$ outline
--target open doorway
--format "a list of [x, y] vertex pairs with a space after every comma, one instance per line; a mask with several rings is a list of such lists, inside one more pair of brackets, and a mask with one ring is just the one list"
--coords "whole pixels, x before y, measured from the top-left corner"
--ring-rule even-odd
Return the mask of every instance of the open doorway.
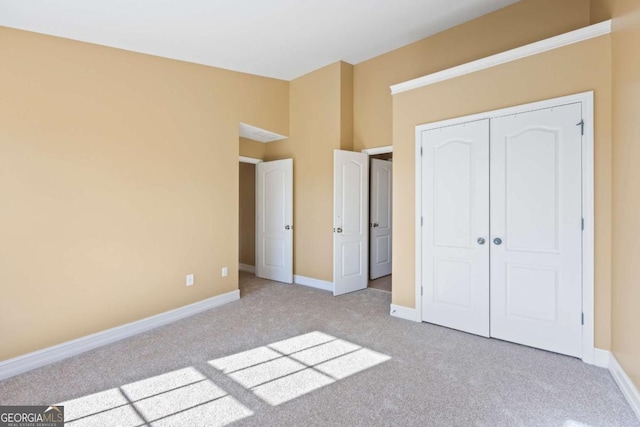
[[288, 283], [293, 283], [293, 159], [284, 159], [265, 162], [261, 159], [266, 155], [265, 144], [286, 139], [286, 136], [241, 122], [238, 129], [239, 134], [240, 151], [255, 153], [259, 158], [239, 156], [239, 195], [238, 258], [239, 270], [254, 274], [258, 277]]
[[[392, 287], [391, 275], [392, 267], [392, 160], [388, 154], [392, 153], [392, 146], [356, 151], [334, 150], [334, 281], [334, 296], [340, 295], [368, 288], [379, 289], [390, 292]], [[386, 153], [385, 160], [369, 158]], [[370, 164], [374, 164], [374, 174], [370, 173]]]
[[391, 147], [383, 147], [376, 153], [368, 155], [370, 159], [369, 212], [370, 223], [369, 250], [369, 276], [368, 287], [374, 289], [390, 292], [392, 291], [392, 237], [393, 233], [392, 224], [392, 203], [393, 153]]
[[241, 159], [239, 165], [239, 260], [239, 270], [250, 273], [255, 273], [256, 223], [256, 207], [255, 203], [256, 197], [255, 193], [256, 173], [256, 163]]

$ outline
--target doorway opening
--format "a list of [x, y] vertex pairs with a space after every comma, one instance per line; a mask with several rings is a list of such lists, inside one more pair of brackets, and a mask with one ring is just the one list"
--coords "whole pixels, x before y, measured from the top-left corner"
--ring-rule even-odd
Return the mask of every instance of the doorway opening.
[[238, 265], [240, 271], [255, 274], [256, 244], [256, 207], [255, 203], [256, 197], [256, 165], [260, 160], [246, 157], [240, 157], [239, 170], [239, 240]]
[[383, 279], [371, 284], [371, 288], [384, 290], [390, 292], [392, 288], [391, 276], [392, 270], [392, 163], [391, 159], [371, 159], [370, 156], [388, 155], [393, 152], [392, 146], [364, 149], [360, 152], [334, 150], [334, 284], [334, 296], [340, 295], [365, 289], [369, 287], [371, 279]]
[[368, 253], [369, 257], [369, 273], [368, 288], [389, 292], [392, 292], [392, 237], [393, 233], [392, 222], [392, 210], [393, 202], [392, 198], [393, 160], [392, 147], [381, 147], [376, 149], [364, 150], [363, 152], [369, 155], [369, 202], [369, 228], [370, 232]]

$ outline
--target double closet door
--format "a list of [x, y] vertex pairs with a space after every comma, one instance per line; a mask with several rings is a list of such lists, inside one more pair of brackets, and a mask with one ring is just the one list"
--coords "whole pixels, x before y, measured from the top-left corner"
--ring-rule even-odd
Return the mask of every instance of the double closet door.
[[581, 102], [551, 108], [422, 131], [422, 237], [422, 320], [475, 334], [510, 341], [577, 357], [581, 356], [582, 269], [582, 212], [581, 129], [582, 113]]

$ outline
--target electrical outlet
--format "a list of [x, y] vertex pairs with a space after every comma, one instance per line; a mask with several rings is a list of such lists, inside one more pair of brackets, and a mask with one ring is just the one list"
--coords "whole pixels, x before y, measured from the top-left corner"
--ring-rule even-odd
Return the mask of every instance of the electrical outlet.
[[223, 267], [222, 270], [222, 277], [227, 277], [228, 275], [228, 269], [227, 267]]
[[190, 274], [186, 276], [186, 286], [190, 286], [194, 285], [194, 274]]

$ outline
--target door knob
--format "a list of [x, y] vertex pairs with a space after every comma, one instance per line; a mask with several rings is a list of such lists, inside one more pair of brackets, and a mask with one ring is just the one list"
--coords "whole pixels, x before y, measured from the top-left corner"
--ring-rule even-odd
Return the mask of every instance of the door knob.
[[375, 228], [379, 227], [379, 224], [378, 223], [374, 223], [373, 226]]
[[336, 229], [337, 233], [342, 233], [343, 232], [342, 228], [338, 228]]
[[486, 241], [484, 240], [486, 239], [481, 237], [477, 239], [477, 243], [480, 245], [484, 245]]
[[288, 230], [292, 229], [293, 227], [289, 225], [285, 225], [285, 229]]
[[494, 238], [493, 243], [496, 245], [501, 245], [502, 243], [502, 239], [500, 238]]

